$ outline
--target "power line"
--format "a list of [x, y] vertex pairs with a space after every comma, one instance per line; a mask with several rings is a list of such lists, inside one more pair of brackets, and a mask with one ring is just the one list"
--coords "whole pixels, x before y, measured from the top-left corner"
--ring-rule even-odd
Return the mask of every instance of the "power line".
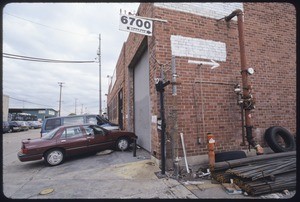
[[20, 99], [12, 97], [9, 96], [9, 99], [11, 99], [23, 102], [37, 105], [49, 107], [54, 108], [53, 106], [42, 104], [32, 102]]
[[26, 56], [13, 54], [5, 53], [3, 53], [3, 57], [11, 59], [23, 60], [28, 61], [40, 62], [53, 63], [84, 63], [96, 63], [96, 61], [77, 61], [65, 60], [49, 59], [33, 57]]
[[[46, 28], [55, 30], [68, 33], [82, 36], [87, 36], [87, 34], [82, 34], [69, 31], [58, 28], [57, 28], [43, 24], [36, 22], [35, 22], [31, 20], [26, 19], [22, 17], [17, 16], [6, 12], [4, 12], [4, 14], [20, 19], [24, 21], [25, 21], [41, 26], [46, 27]], [[96, 38], [96, 34], [92, 34], [95, 35], [95, 39]]]

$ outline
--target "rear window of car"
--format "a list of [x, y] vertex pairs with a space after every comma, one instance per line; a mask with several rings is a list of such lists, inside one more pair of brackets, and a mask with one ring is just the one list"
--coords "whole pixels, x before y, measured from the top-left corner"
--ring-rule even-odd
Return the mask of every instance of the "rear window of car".
[[79, 116], [77, 117], [64, 117], [63, 121], [63, 125], [76, 125], [83, 124], [84, 122], [84, 118], [83, 116]]
[[52, 130], [60, 126], [61, 126], [61, 119], [59, 118], [55, 119], [51, 119], [47, 120], [46, 124], [45, 125], [45, 130]]
[[46, 135], [41, 138], [46, 139], [52, 139], [60, 128], [59, 127], [57, 128], [52, 130], [46, 134]]
[[66, 139], [71, 138], [84, 136], [83, 135], [81, 128], [76, 126], [77, 127], [70, 127], [65, 129], [61, 136], [62, 139]]

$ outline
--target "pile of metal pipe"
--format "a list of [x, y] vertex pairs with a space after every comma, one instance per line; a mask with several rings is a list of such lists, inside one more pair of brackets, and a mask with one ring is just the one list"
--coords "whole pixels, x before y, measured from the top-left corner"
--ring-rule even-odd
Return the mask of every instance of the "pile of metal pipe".
[[250, 178], [253, 180], [273, 176], [277, 174], [280, 174], [292, 171], [296, 171], [296, 157], [291, 157], [293, 158], [283, 159], [275, 159], [272, 161], [253, 163], [255, 164], [250, 164], [247, 166], [243, 166], [230, 169], [226, 170], [226, 173], [230, 173], [243, 178]]
[[229, 183], [230, 179], [244, 191], [251, 195], [257, 195], [269, 193], [286, 190], [294, 190], [296, 187], [296, 151], [288, 152], [271, 154], [267, 155], [250, 157], [246, 158], [216, 163], [214, 168], [212, 171], [212, 177], [216, 180], [221, 183]]
[[281, 174], [276, 175], [276, 179], [272, 180], [260, 179], [252, 181], [248, 181], [248, 182], [244, 180], [236, 178], [232, 181], [237, 185], [244, 191], [251, 195], [258, 195], [287, 190], [295, 190], [296, 186], [296, 173], [295, 171], [287, 173]]

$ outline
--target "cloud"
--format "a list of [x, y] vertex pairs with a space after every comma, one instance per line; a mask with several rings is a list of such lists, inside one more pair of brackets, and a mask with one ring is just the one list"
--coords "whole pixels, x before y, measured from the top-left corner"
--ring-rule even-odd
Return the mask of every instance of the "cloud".
[[[108, 86], [107, 75], [112, 75], [115, 67], [123, 44], [127, 40], [128, 33], [118, 30], [120, 9], [129, 11], [138, 9], [138, 3], [10, 3], [5, 6], [3, 12], [3, 52], [28, 56], [53, 59], [70, 60], [98, 60], [97, 52], [99, 45], [99, 34], [101, 34], [101, 61], [102, 105], [104, 110], [106, 104], [104, 101]], [[77, 104], [91, 113], [98, 113], [99, 109], [99, 63], [83, 64], [67, 64], [43, 63], [20, 61], [3, 58], [3, 93], [15, 98], [23, 99], [29, 102], [25, 102], [26, 107], [40, 107], [44, 105], [51, 106], [58, 111], [59, 87], [58, 82], [64, 82], [62, 90], [62, 110], [65, 116], [75, 111], [75, 100], [77, 97]], [[25, 103], [20, 101], [10, 99], [10, 106], [19, 107], [23, 107]], [[28, 103], [33, 102], [43, 105], [35, 105]]]

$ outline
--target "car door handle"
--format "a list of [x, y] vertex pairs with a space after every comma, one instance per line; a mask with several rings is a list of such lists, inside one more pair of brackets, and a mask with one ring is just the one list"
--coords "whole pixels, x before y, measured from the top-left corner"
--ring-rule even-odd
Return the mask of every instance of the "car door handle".
[[61, 142], [66, 142], [66, 140], [61, 140]]

